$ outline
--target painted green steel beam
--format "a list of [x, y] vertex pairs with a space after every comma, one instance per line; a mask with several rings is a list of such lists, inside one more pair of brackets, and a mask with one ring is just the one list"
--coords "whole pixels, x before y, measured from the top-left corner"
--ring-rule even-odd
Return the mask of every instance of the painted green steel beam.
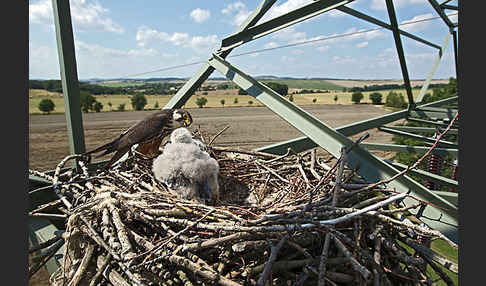
[[451, 120], [457, 112], [453, 112], [452, 110], [449, 112], [434, 111], [422, 110], [413, 110], [410, 112], [410, 116], [415, 117], [417, 117], [427, 119], [427, 118], [432, 119], [447, 119]]
[[453, 37], [453, 41], [454, 59], [455, 63], [456, 79], [458, 79], [459, 68], [458, 63], [458, 46], [457, 31], [453, 30], [451, 30], [451, 33]]
[[[338, 10], [342, 12], [356, 17], [366, 21], [370, 22], [387, 29], [392, 30], [393, 29], [391, 25], [380, 20], [367, 15], [351, 8], [345, 6], [341, 6], [336, 8]], [[410, 33], [400, 29], [398, 29], [399, 33], [402, 35], [422, 43], [435, 48], [440, 49], [441, 49], [441, 46], [437, 45]]]
[[[49, 220], [42, 218], [32, 217], [28, 217], [28, 238], [30, 247], [36, 246], [56, 236], [56, 234], [61, 231], [53, 224]], [[58, 250], [51, 259], [49, 259], [45, 265], [46, 269], [50, 276], [56, 271], [63, 265], [63, 256], [65, 249], [65, 245], [62, 245]]]
[[458, 7], [453, 5], [443, 4], [442, 4], [439, 6], [443, 9], [447, 9], [454, 10], [458, 11]]
[[[85, 146], [83, 125], [80, 101], [79, 84], [78, 80], [77, 67], [75, 56], [75, 51], [69, 1], [61, 0], [52, 0], [54, 15], [54, 20], [57, 44], [64, 101], [70, 150], [70, 154], [80, 154], [86, 151]], [[72, 165], [75, 166], [75, 161]]]
[[[412, 122], [423, 123], [432, 125], [442, 127], [446, 127], [449, 125], [445, 123], [432, 121], [418, 118], [408, 117], [407, 120]], [[457, 125], [453, 125], [453, 127], [457, 128]]]
[[456, 25], [453, 24], [440, 6], [440, 4], [435, 0], [428, 0], [431, 5], [437, 13], [442, 19], [446, 25], [450, 28], [454, 28]]
[[238, 34], [234, 34], [222, 40], [222, 44], [221, 51], [223, 51], [237, 47], [245, 43], [259, 38], [282, 29], [311, 18], [340, 6], [353, 2], [355, 0], [321, 0], [309, 4], [282, 15], [269, 20], [265, 22], [242, 31]]
[[[440, 184], [441, 185], [457, 188], [459, 187], [458, 182], [458, 181], [435, 174], [423, 170], [417, 169], [412, 169], [408, 171], [421, 177]], [[392, 162], [388, 160], [384, 160], [388, 163], [400, 170], [404, 170], [408, 167], [407, 165], [395, 162]]]
[[[209, 65], [210, 64], [205, 63], [198, 72], [181, 87], [178, 91], [169, 101], [164, 107], [164, 109], [177, 108], [181, 108], [200, 86], [203, 82], [207, 80], [210, 75], [214, 72], [214, 68]], [[236, 30], [233, 34], [237, 34], [243, 31], [256, 24], [271, 7], [277, 0], [263, 0], [260, 4], [240, 26]], [[221, 52], [220, 56], [225, 59], [230, 53], [233, 49], [228, 49], [228, 50]]]
[[448, 33], [445, 38], [440, 49], [437, 54], [433, 63], [431, 70], [430, 70], [425, 82], [422, 86], [422, 87], [417, 97], [416, 102], [418, 103], [422, 101], [426, 93], [431, 82], [433, 76], [438, 67], [438, 65], [444, 53], [448, 43], [450, 39], [450, 33]]
[[[402, 110], [373, 118], [349, 124], [336, 128], [337, 131], [346, 136], [351, 136], [370, 129], [406, 118], [408, 118], [409, 113], [408, 110]], [[285, 154], [289, 148], [298, 153], [317, 147], [318, 145], [309, 138], [304, 136], [269, 145], [255, 149], [257, 151], [281, 155]], [[454, 98], [449, 98], [426, 104], [420, 106], [441, 106], [457, 100], [455, 96]]]
[[[432, 134], [436, 132], [436, 128], [428, 127], [421, 127], [403, 126], [386, 126], [390, 129], [401, 131], [419, 133], [432, 133]], [[453, 135], [457, 135], [458, 133], [458, 129], [450, 129], [447, 134]]]
[[[383, 131], [391, 134], [403, 136], [430, 143], [435, 143], [436, 139], [429, 137], [415, 134], [407, 132], [395, 130], [385, 127], [378, 127], [379, 131]], [[455, 143], [443, 140], [439, 140], [437, 145], [446, 148], [458, 148], [458, 145]]]
[[[401, 145], [390, 144], [378, 143], [370, 143], [364, 142], [359, 145], [368, 150], [388, 151], [395, 152], [406, 152], [411, 153], [424, 154], [429, 151], [430, 147], [417, 146]], [[458, 154], [458, 150], [450, 148], [435, 148], [431, 153], [445, 156], [449, 155], [457, 159]]]
[[[339, 157], [341, 148], [350, 146], [354, 143], [341, 133], [337, 132], [316, 118], [263, 84], [258, 82], [214, 53], [213, 58], [209, 60], [209, 64], [230, 80], [248, 93], [298, 130], [334, 156]], [[458, 242], [458, 219], [457, 207], [424, 187], [404, 174], [389, 182], [388, 186], [402, 192], [410, 191], [413, 196], [432, 203], [426, 206], [421, 215], [413, 213], [421, 220], [432, 228], [440, 231], [452, 241]], [[370, 182], [375, 182], [383, 179], [390, 178], [397, 174], [398, 170], [357, 145], [348, 155], [348, 168], [357, 169], [357, 173]], [[412, 197], [406, 197], [403, 202], [407, 205], [417, 203]]]
[[391, 25], [395, 43], [396, 48], [400, 64], [403, 78], [406, 91], [408, 99], [409, 111], [415, 107], [410, 80], [405, 57], [397, 20], [392, 0], [385, 0]]
[[458, 200], [459, 194], [454, 192], [440, 191], [438, 191], [432, 190], [433, 193], [443, 198], [452, 204], [456, 205], [457, 206], [459, 205]]

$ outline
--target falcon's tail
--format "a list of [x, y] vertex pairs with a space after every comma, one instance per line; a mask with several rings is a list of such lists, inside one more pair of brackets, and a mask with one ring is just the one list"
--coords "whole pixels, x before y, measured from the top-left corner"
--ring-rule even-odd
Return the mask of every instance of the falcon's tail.
[[98, 158], [110, 153], [111, 153], [117, 150], [117, 147], [118, 139], [113, 141], [96, 148], [90, 151], [85, 152], [83, 155], [89, 155], [87, 154], [97, 153], [104, 150], [106, 151], [94, 157], [97, 158]]

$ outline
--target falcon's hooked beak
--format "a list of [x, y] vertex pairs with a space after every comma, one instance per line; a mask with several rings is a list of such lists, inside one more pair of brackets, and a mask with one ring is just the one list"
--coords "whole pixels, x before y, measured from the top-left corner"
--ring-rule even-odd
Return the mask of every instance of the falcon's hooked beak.
[[183, 115], [183, 121], [184, 127], [187, 127], [191, 125], [193, 121], [191, 115], [187, 112], [186, 111]]
[[174, 120], [180, 122], [180, 124], [184, 126], [185, 127], [187, 127], [191, 125], [193, 121], [191, 116], [189, 113], [189, 112], [181, 110], [176, 110], [174, 113]]

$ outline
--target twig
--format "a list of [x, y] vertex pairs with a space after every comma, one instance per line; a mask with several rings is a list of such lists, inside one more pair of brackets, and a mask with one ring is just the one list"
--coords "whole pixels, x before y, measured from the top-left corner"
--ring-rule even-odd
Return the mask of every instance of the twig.
[[94, 245], [88, 243], [88, 246], [86, 247], [86, 251], [79, 266], [68, 286], [75, 286], [79, 284], [83, 276], [82, 276], [86, 270], [91, 259], [94, 251]]
[[345, 256], [349, 258], [353, 267], [353, 269], [360, 273], [362, 276], [366, 281], [370, 278], [371, 272], [360, 264], [352, 255], [342, 242], [336, 237], [333, 234], [334, 241], [337, 247], [342, 251]]
[[90, 282], [89, 286], [94, 286], [98, 284], [98, 281], [102, 274], [108, 266], [111, 259], [111, 254], [108, 254], [106, 258], [104, 260], [99, 266], [97, 271]]
[[262, 274], [257, 282], [256, 286], [263, 286], [265, 282], [268, 278], [272, 270], [273, 265], [277, 257], [277, 255], [279, 251], [282, 247], [287, 239], [287, 236], [283, 236], [277, 245], [271, 247], [271, 253], [269, 258], [266, 264]]
[[231, 126], [229, 125], [228, 125], [225, 127], [220, 131], [211, 139], [207, 145], [208, 146], [210, 146], [218, 136], [219, 136], [226, 130]]

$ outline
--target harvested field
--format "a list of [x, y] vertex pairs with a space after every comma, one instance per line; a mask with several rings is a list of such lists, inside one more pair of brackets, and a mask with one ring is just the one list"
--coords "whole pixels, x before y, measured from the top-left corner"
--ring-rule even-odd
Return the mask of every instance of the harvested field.
[[[234, 107], [228, 108], [201, 108], [189, 109], [194, 119], [192, 129], [199, 127], [209, 133], [205, 136], [213, 136], [226, 126], [230, 126], [222, 135], [218, 137], [214, 144], [220, 146], [241, 147], [247, 149], [251, 149], [302, 136], [298, 131], [265, 107]], [[53, 114], [51, 115], [31, 115], [29, 119], [29, 168], [40, 171], [53, 170], [62, 159], [69, 154], [69, 145], [65, 118], [65, 114]], [[83, 121], [86, 149], [90, 150], [116, 137], [127, 128], [153, 111], [137, 111], [135, 112], [108, 112], [83, 114]], [[354, 105], [341, 105], [317, 105], [302, 107], [307, 111], [332, 127], [336, 127], [385, 114], [390, 112], [381, 107], [366, 104]], [[392, 136], [375, 130], [370, 130], [369, 142], [389, 143]], [[101, 159], [109, 159], [108, 155]]]
[[[363, 87], [366, 85], [368, 86], [373, 85], [396, 84], [403, 84], [403, 80], [326, 80], [327, 82], [348, 88], [357, 87]], [[435, 84], [442, 83], [446, 84], [450, 81], [447, 79], [438, 79], [436, 80], [431, 80], [431, 84]], [[424, 80], [411, 80], [411, 86], [413, 87], [417, 85], [422, 85], [426, 81]]]

